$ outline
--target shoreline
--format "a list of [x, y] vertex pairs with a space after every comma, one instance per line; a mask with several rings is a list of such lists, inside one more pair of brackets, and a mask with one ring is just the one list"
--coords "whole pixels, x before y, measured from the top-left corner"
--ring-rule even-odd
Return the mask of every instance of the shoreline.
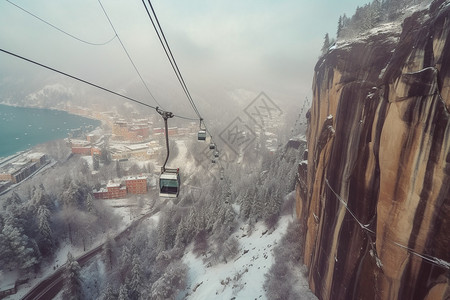
[[[104, 120], [98, 119], [91, 115], [87, 115], [66, 110], [59, 109], [54, 107], [27, 106], [18, 105], [4, 102], [0, 102], [0, 105], [13, 108], [34, 109], [47, 110], [55, 112], [59, 112], [68, 114], [74, 116], [89, 119], [87, 120], [99, 122], [99, 125], [95, 125], [94, 129], [100, 127], [104, 125]], [[53, 141], [64, 140], [65, 137], [56, 137], [53, 139], [47, 140], [45, 141], [43, 140], [33, 145], [29, 145], [24, 148], [18, 148], [14, 153], [10, 153], [0, 154], [0, 164], [6, 160], [10, 160], [11, 157], [15, 157], [23, 153], [31, 151], [36, 147], [43, 144]], [[87, 126], [81, 124], [78, 128], [83, 127]], [[77, 129], [77, 128], [67, 128], [70, 130]]]
[[52, 111], [63, 112], [73, 115], [83, 117], [101, 122], [103, 124], [104, 121], [100, 119], [94, 117], [94, 116], [79, 114], [71, 111], [65, 110], [58, 108], [52, 107], [32, 106], [25, 106], [9, 103], [4, 102], [0, 101], [0, 105], [1, 105], [18, 108], [47, 109]]

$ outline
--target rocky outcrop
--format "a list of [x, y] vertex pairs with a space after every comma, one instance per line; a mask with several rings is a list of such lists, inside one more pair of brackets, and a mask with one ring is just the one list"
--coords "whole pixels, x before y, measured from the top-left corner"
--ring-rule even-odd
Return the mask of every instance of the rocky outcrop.
[[406, 19], [398, 30], [393, 26], [382, 26], [353, 41], [340, 44], [321, 58], [316, 66], [313, 84], [314, 100], [308, 116], [308, 162], [299, 165], [299, 181], [297, 185], [297, 214], [306, 227], [304, 263], [309, 267], [309, 281], [311, 289], [321, 299], [450, 299], [450, 49], [450, 5], [442, 0], [433, 2], [426, 10], [415, 13]]

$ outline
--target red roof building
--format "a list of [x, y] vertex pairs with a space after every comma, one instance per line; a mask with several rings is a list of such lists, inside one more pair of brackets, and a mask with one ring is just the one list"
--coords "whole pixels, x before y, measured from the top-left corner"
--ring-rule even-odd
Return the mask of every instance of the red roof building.
[[146, 194], [148, 190], [147, 185], [147, 178], [144, 176], [139, 176], [137, 177], [128, 177], [125, 182], [126, 184], [127, 192], [131, 194]]
[[126, 198], [127, 194], [145, 194], [148, 192], [147, 177], [143, 176], [130, 176], [125, 180], [125, 184], [111, 181], [104, 187], [93, 191], [93, 194], [96, 199], [109, 199]]

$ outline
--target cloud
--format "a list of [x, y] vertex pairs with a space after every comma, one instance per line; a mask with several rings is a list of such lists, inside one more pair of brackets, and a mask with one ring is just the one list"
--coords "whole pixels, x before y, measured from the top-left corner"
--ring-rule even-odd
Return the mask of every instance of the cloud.
[[[362, 5], [367, 1], [347, 0], [339, 1], [279, 0], [210, 1], [204, 0], [154, 0], [153, 5], [188, 86], [199, 102], [208, 107], [211, 101], [223, 103], [237, 101], [236, 97], [264, 91], [282, 102], [295, 103], [306, 96], [310, 96], [313, 71], [325, 32], [334, 35], [339, 14], [354, 12], [357, 4]], [[117, 40], [103, 46], [87, 45], [68, 37], [19, 10], [5, 1], [0, 2], [0, 43], [1, 47], [113, 89], [125, 88], [131, 94], [149, 98], [137, 75]], [[128, 51], [155, 96], [168, 106], [189, 111], [187, 101], [153, 30], [152, 26], [140, 1], [114, 0], [102, 0], [103, 5]], [[63, 0], [57, 1], [44, 0], [37, 2], [15, 0], [15, 2], [50, 22], [73, 34], [90, 41], [105, 41], [114, 34], [97, 1], [84, 0], [76, 1]], [[7, 82], [25, 72], [29, 76], [46, 74], [52, 81], [59, 77], [0, 53], [0, 76], [9, 78]], [[235, 93], [242, 90], [247, 93]]]

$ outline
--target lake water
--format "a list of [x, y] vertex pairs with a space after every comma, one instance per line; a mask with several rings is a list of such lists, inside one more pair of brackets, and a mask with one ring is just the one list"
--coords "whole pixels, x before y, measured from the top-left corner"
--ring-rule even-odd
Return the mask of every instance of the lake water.
[[95, 120], [67, 113], [67, 112], [48, 109], [13, 107], [0, 104], [0, 157], [4, 157], [29, 148], [39, 144], [58, 139], [66, 138], [71, 130], [92, 125], [94, 128], [100, 125], [100, 121]]

